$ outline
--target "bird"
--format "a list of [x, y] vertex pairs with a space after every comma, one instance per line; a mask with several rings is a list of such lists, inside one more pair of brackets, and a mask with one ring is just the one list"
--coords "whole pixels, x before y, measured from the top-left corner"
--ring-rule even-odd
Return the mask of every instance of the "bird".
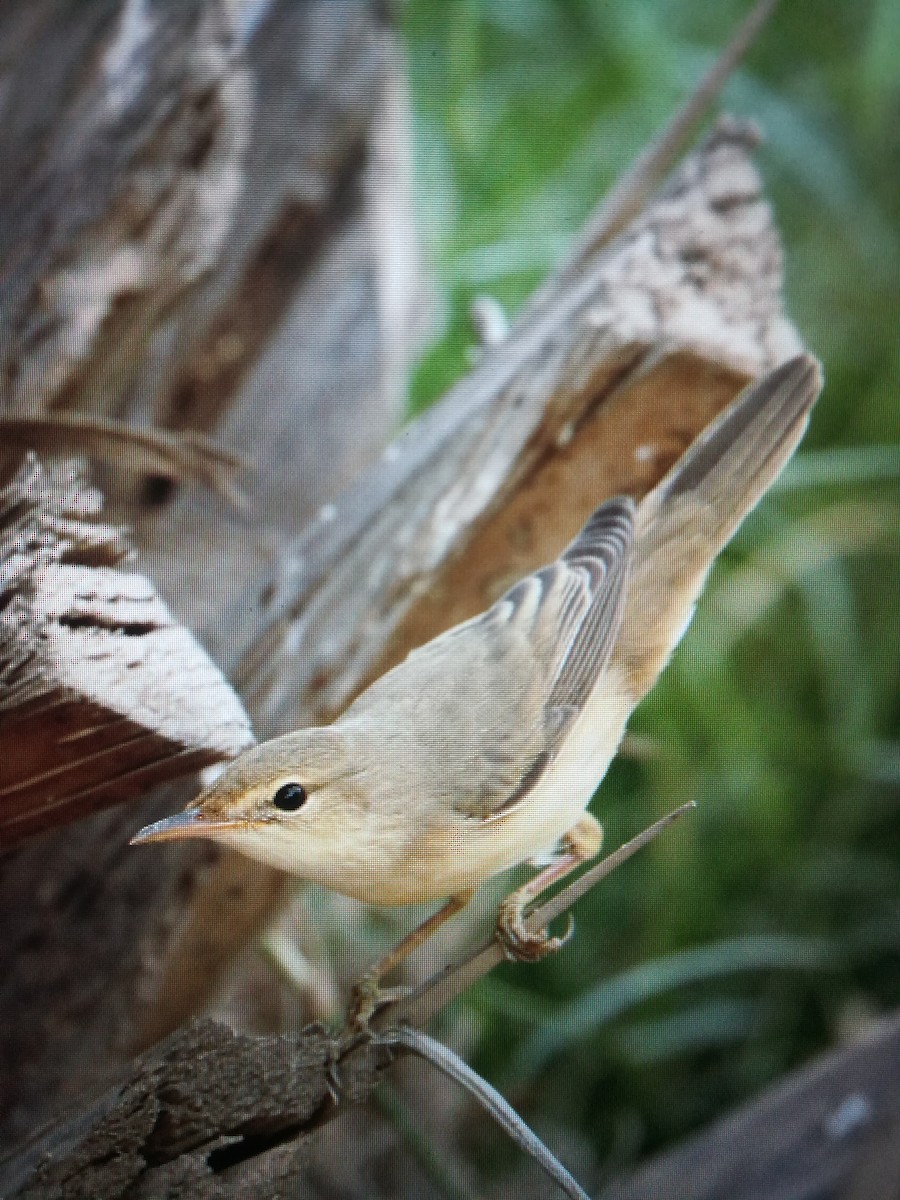
[[196, 837], [210, 838], [271, 866], [373, 905], [407, 905], [443, 900], [445, 904], [380, 960], [368, 975], [371, 986], [468, 902], [481, 883], [556, 846], [560, 851], [548, 867], [501, 902], [496, 931], [509, 957], [532, 961], [558, 948], [566, 938], [526, 928], [525, 909], [544, 889], [599, 852], [603, 829], [587, 808], [618, 749], [630, 714], [658, 677], [686, 629], [715, 558], [781, 471], [802, 438], [823, 379], [815, 358], [801, 353], [753, 382], [700, 434], [663, 478], [640, 502], [621, 495], [602, 503], [558, 559], [519, 581], [485, 611], [434, 638], [374, 682], [329, 726], [300, 729], [255, 746], [229, 764], [186, 810], [147, 826], [131, 840], [137, 844]]

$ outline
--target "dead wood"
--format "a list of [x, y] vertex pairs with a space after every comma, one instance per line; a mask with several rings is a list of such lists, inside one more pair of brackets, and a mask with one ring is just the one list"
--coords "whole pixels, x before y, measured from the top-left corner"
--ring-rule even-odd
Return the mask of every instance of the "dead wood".
[[7, 849], [25, 837], [143, 794], [152, 786], [237, 754], [254, 741], [245, 712], [230, 687], [191, 634], [175, 621], [146, 577], [122, 568], [131, 551], [124, 533], [99, 521], [100, 497], [70, 467], [52, 479], [31, 456], [0, 494], [0, 849]]
[[632, 1179], [612, 1185], [601, 1193], [602, 1200], [801, 1200], [897, 1200], [900, 1169], [900, 1017], [895, 1015], [877, 1026], [858, 1043], [833, 1052], [776, 1085], [757, 1100], [639, 1170]]
[[[418, 283], [404, 166], [403, 99], [390, 42], [367, 0], [276, 0], [237, 6], [226, 0], [96, 0], [12, 0], [0, 7], [0, 40], [4, 61], [0, 253], [0, 406], [7, 421], [124, 423], [181, 448], [215, 426], [218, 444], [248, 463], [245, 513], [200, 489], [170, 486], [171, 463], [143, 479], [102, 468], [108, 519], [132, 524], [142, 572], [152, 579], [179, 623], [203, 635], [214, 656], [230, 643], [220, 615], [241, 595], [251, 611], [284, 530], [295, 535], [309, 514], [378, 453], [397, 414], [412, 328], [408, 308]], [[4, 931], [0, 953], [0, 1142], [9, 1144], [79, 1094], [115, 1075], [125, 1059], [138, 981], [154, 978], [140, 938], [151, 912], [164, 924], [159, 898], [190, 897], [209, 865], [201, 854], [186, 862], [127, 850], [134, 827], [185, 804], [193, 789], [175, 785], [30, 841], [4, 855], [0, 880]], [[278, 880], [228, 880], [209, 911], [271, 909]], [[180, 718], [194, 708], [189, 693]]]
[[537, 311], [527, 310], [503, 343], [486, 353], [480, 365], [420, 420], [406, 428], [372, 468], [280, 553], [278, 575], [267, 585], [265, 607], [232, 676], [263, 731], [336, 716], [366, 683], [443, 629], [481, 610], [516, 578], [555, 556], [601, 500], [620, 491], [639, 497], [656, 483], [699, 433], [748, 380], [799, 350], [800, 342], [781, 309], [781, 255], [770, 212], [748, 153], [758, 138], [748, 125], [724, 120], [624, 234], [600, 252], [573, 286], [563, 270]]
[[122, 1082], [74, 1116], [40, 1136], [12, 1159], [0, 1164], [0, 1194], [7, 1200], [17, 1197], [46, 1200], [116, 1200], [120, 1197], [205, 1199], [271, 1194], [274, 1184], [297, 1183], [302, 1164], [295, 1145], [283, 1152], [271, 1148], [287, 1137], [291, 1139], [313, 1118], [327, 1096], [330, 1039], [321, 1032], [263, 1039], [244, 1037], [210, 1021], [197, 1021], [179, 1031], [156, 1051], [136, 1061]]
[[[392, 1059], [375, 1045], [360, 1047], [336, 1063], [337, 1048], [327, 1034], [315, 1027], [295, 1036], [243, 1037], [209, 1021], [196, 1021], [135, 1062], [119, 1084], [74, 1115], [65, 1118], [0, 1164], [0, 1194], [7, 1200], [84, 1200], [215, 1198], [284, 1194], [272, 1189], [303, 1186], [304, 1142], [321, 1118], [337, 1086], [343, 1108], [365, 1100]], [[897, 1134], [900, 1129], [900, 1016], [878, 1025], [863, 1041], [830, 1054], [786, 1080], [732, 1116], [602, 1193], [603, 1200], [867, 1200], [886, 1200], [895, 1195]]]

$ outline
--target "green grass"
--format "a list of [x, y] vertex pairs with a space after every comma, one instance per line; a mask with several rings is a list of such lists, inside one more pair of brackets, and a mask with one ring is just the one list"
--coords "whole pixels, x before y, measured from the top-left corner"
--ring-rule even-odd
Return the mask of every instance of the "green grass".
[[[456, 1014], [480, 1028], [476, 1065], [500, 1082], [533, 1124], [550, 1119], [581, 1131], [609, 1170], [687, 1134], [900, 1001], [900, 447], [900, 302], [900, 76], [900, 8], [891, 0], [844, 5], [814, 0], [781, 7], [727, 90], [723, 107], [759, 120], [768, 140], [758, 155], [785, 244], [787, 310], [826, 368], [827, 384], [802, 452], [717, 565], [690, 631], [661, 681], [631, 722], [658, 747], [649, 761], [615, 763], [594, 805], [614, 845], [675, 804], [696, 798], [700, 809], [580, 904], [575, 946], [535, 968], [505, 966], [482, 984]], [[466, 315], [473, 296], [487, 292], [513, 312], [556, 263], [596, 200], [661, 125], [726, 40], [747, 4], [670, 0], [625, 5], [577, 0], [409, 0], [403, 17], [412, 78], [421, 224], [440, 293], [442, 321], [412, 383], [412, 411], [430, 402], [466, 370], [474, 338]]]

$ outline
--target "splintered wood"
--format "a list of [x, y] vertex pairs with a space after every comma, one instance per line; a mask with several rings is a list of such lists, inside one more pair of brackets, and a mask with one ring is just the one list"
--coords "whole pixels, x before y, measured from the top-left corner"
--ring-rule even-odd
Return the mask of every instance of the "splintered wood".
[[247, 717], [232, 690], [189, 632], [175, 621], [147, 578], [122, 568], [131, 550], [121, 531], [99, 522], [100, 494], [85, 486], [71, 466], [51, 477], [31, 455], [0, 494], [0, 848], [6, 848], [32, 833], [74, 820], [94, 810], [143, 794], [151, 785], [233, 756], [253, 741]]
[[653, 487], [696, 437], [749, 380], [803, 348], [781, 305], [781, 251], [750, 153], [759, 137], [748, 124], [724, 119], [621, 235], [570, 270], [566, 265], [540, 289], [504, 341], [485, 354], [477, 368], [390, 446], [383, 457], [299, 536], [282, 547], [279, 573], [266, 591], [269, 600], [233, 677], [265, 734], [336, 716], [363, 687], [421, 643], [488, 606], [512, 581], [555, 557], [599, 502], [620, 491], [639, 497]]

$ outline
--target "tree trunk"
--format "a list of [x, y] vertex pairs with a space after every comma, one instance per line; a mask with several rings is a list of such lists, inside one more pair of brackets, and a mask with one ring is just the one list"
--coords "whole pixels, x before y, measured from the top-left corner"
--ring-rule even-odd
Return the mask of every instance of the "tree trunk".
[[[234, 655], [229, 614], [243, 605], [254, 611], [282, 543], [379, 452], [400, 414], [401, 386], [415, 327], [411, 315], [419, 286], [405, 172], [402, 85], [390, 37], [367, 2], [284, 0], [237, 6], [218, 0], [12, 0], [0, 10], [0, 40], [7, 71], [0, 134], [3, 161], [0, 296], [3, 415], [13, 419], [81, 414], [174, 436], [209, 431], [246, 461], [244, 506], [154, 472], [123, 443], [117, 467], [97, 467], [110, 519], [133, 525], [143, 572], [221, 662]], [[127, 850], [127, 839], [139, 825], [186, 802], [191, 781], [150, 795], [148, 778], [140, 799], [85, 820], [5, 853], [0, 880], [4, 933], [0, 955], [0, 1144], [8, 1145], [82, 1091], [115, 1075], [129, 1044], [139, 982], [145, 978], [144, 926], [204, 865]], [[268, 911], [280, 880], [254, 882], [253, 904]], [[178, 650], [186, 695], [199, 680]], [[185, 771], [222, 756], [217, 752], [182, 763]], [[190, 707], [173, 693], [165, 700], [185, 716]]]

